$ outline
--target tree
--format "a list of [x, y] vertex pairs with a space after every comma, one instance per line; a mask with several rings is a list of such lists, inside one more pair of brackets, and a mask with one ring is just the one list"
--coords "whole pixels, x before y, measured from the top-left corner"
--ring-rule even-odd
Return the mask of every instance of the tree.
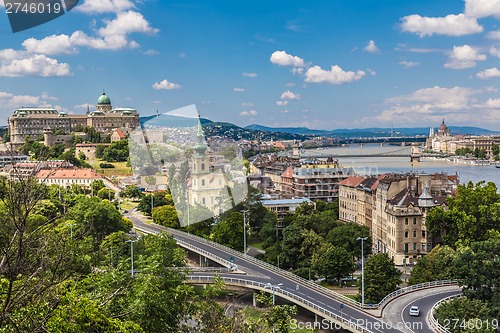
[[216, 242], [222, 244], [239, 251], [243, 251], [243, 230], [243, 214], [239, 212], [229, 212], [231, 213], [223, 217], [212, 229], [211, 239]]
[[103, 188], [105, 188], [105, 184], [104, 184], [103, 180], [99, 179], [100, 180], [96, 180], [91, 183], [91, 188], [94, 195], [97, 195], [98, 191]]
[[355, 223], [348, 223], [331, 229], [328, 233], [327, 239], [332, 245], [343, 248], [354, 257], [361, 258], [361, 248], [360, 241], [357, 240], [358, 237], [369, 237], [364, 242], [364, 255], [367, 256], [371, 253], [372, 246], [371, 233], [368, 227], [359, 225]]
[[450, 247], [437, 245], [430, 253], [418, 260], [416, 266], [412, 269], [411, 276], [409, 280], [410, 285], [433, 281], [450, 279], [453, 278], [452, 266], [450, 265], [456, 257], [456, 252]]
[[[455, 333], [471, 333], [475, 332], [486, 333], [492, 333], [496, 331], [491, 325], [493, 317], [490, 314], [487, 305], [479, 300], [466, 298], [465, 296], [460, 298], [455, 298], [438, 306], [434, 313], [434, 315], [438, 322], [450, 332]], [[486, 322], [489, 324], [487, 328]]]
[[115, 193], [115, 191], [111, 189], [104, 187], [105, 188], [101, 188], [97, 193], [97, 196], [102, 199], [106, 199], [110, 201], [114, 199]]
[[290, 268], [298, 268], [301, 261], [300, 251], [304, 238], [302, 231], [303, 230], [300, 226], [293, 224], [283, 229], [283, 233], [282, 250], [280, 257], [283, 267]]
[[130, 198], [142, 198], [143, 194], [141, 190], [136, 186], [132, 185], [127, 185], [124, 190], [121, 191], [120, 194], [121, 197]]
[[153, 222], [162, 225], [166, 227], [175, 228], [179, 228], [179, 221], [176, 210], [173, 206], [169, 205], [163, 205], [165, 206], [155, 207], [153, 210], [152, 219], [153, 217]]
[[353, 273], [355, 270], [351, 255], [342, 247], [335, 247], [329, 243], [325, 242], [321, 247], [314, 255], [312, 259], [312, 266], [318, 276], [323, 277], [330, 282], [336, 279], [340, 283], [341, 278], [346, 277]]
[[145, 195], [147, 196], [142, 196], [142, 198], [138, 206], [137, 207], [138, 210], [149, 215], [151, 215], [151, 206], [152, 196], [153, 198], [153, 208], [165, 205], [168, 203], [165, 197], [165, 193], [163, 192], [154, 192], [153, 194]]
[[500, 261], [499, 257], [500, 251], [500, 239], [494, 238], [486, 241], [476, 242], [469, 247], [464, 247], [457, 250], [457, 255], [453, 263], [453, 276], [461, 281], [464, 295], [471, 299], [477, 299], [486, 302], [493, 316], [500, 317], [500, 297], [497, 289], [500, 284]]
[[[401, 280], [400, 278], [401, 274], [399, 270], [395, 268], [393, 259], [390, 258], [387, 253], [380, 253], [372, 255], [368, 258], [365, 264], [365, 303], [378, 303], [388, 294], [396, 290]], [[361, 292], [361, 285], [360, 288], [360, 294]]]

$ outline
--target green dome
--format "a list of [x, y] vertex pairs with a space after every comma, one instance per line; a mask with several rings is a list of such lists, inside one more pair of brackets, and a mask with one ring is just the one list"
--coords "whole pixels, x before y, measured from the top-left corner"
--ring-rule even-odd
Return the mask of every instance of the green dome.
[[111, 104], [110, 98], [103, 92], [103, 94], [98, 98], [97, 103], [98, 105], [105, 104]]

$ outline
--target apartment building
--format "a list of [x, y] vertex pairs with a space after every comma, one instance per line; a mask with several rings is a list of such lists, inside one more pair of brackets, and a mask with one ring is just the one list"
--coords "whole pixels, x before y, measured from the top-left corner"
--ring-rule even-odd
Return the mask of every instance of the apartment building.
[[453, 194], [458, 184], [458, 178], [443, 173], [429, 174], [389, 174], [361, 179], [357, 177], [351, 177], [339, 183], [339, 219], [346, 222], [352, 222], [370, 227], [374, 252], [386, 252], [394, 259], [396, 264], [402, 264], [404, 259], [409, 264], [431, 251], [434, 245], [425, 224], [427, 214], [431, 208], [438, 206], [446, 206], [446, 198]]

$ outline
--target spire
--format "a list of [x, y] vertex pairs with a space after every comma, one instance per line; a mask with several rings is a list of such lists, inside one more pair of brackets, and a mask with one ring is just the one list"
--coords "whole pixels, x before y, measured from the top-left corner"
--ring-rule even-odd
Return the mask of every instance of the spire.
[[445, 124], [444, 117], [442, 120], [442, 124], [444, 125]]
[[201, 136], [204, 137], [204, 134], [203, 129], [201, 123], [201, 116], [202, 115], [198, 114], [198, 122], [197, 133], [197, 137]]
[[195, 155], [198, 156], [205, 156], [205, 154], [207, 147], [205, 141], [205, 139], [203, 129], [201, 123], [201, 118], [199, 114], [198, 115], [198, 123], [196, 137], [196, 145], [193, 147], [195, 151]]

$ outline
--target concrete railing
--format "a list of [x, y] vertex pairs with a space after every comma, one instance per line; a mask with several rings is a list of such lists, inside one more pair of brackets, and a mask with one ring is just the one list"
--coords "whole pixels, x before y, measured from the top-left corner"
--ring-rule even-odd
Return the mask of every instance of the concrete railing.
[[440, 300], [440, 301], [434, 304], [430, 312], [429, 313], [429, 321], [434, 330], [440, 333], [450, 333], [450, 331], [445, 327], [438, 322], [434, 315], [435, 310], [443, 303], [455, 298], [461, 297], [461, 295], [452, 295]]
[[[280, 288], [274, 288], [274, 294], [278, 294], [283, 298], [293, 301], [295, 303], [307, 308], [313, 312], [318, 314], [324, 318], [339, 324], [342, 328], [355, 331], [355, 332], [368, 333], [373, 333], [373, 332], [359, 325], [354, 321], [342, 316], [340, 316], [330, 311], [311, 302], [304, 298]], [[267, 284], [246, 279], [226, 277], [218, 277], [228, 284], [242, 286], [267, 292], [272, 292]], [[216, 277], [212, 276], [188, 276], [186, 280], [196, 283], [213, 283]]]
[[[457, 281], [453, 280], [436, 281], [419, 284], [403, 288], [395, 291], [386, 296], [382, 301], [376, 304], [363, 304], [348, 297], [324, 287], [314, 282], [298, 276], [286, 270], [281, 269], [275, 266], [250, 256], [244, 254], [231, 248], [195, 235], [174, 229], [161, 227], [173, 235], [181, 236], [193, 239], [223, 251], [234, 257], [245, 260], [286, 278], [321, 293], [329, 296], [337, 301], [358, 309], [369, 310], [377, 310], [383, 308], [389, 301], [406, 293], [428, 288], [452, 285], [458, 285]], [[241, 273], [234, 264], [227, 260], [182, 240], [176, 239], [179, 245], [192, 250], [226, 267], [231, 268], [237, 273]], [[140, 228], [135, 228], [143, 232], [150, 233], [151, 231]]]

